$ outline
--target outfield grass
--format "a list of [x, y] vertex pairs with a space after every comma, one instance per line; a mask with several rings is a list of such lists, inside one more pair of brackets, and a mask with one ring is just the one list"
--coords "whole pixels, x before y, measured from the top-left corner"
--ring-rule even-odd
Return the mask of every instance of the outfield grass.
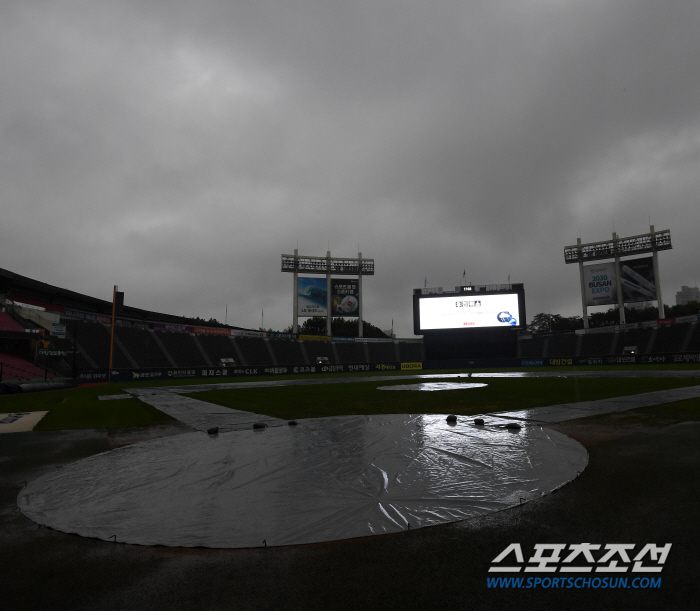
[[41, 431], [90, 428], [117, 428], [127, 426], [145, 426], [170, 423], [174, 419], [137, 399], [127, 399], [115, 401], [99, 401], [99, 395], [123, 394], [122, 387], [151, 386], [155, 384], [141, 383], [128, 384], [120, 383], [87, 386], [78, 388], [0, 396], [0, 413], [38, 411], [46, 411], [50, 412], [34, 428]]
[[[388, 392], [375, 390], [377, 386], [409, 382], [399, 378], [421, 372], [396, 372], [397, 382], [359, 382], [355, 384], [328, 385], [215, 391], [192, 394], [195, 398], [233, 408], [287, 419], [339, 415], [388, 413], [441, 413], [472, 414], [598, 399], [698, 384], [698, 380], [668, 379], [544, 378], [488, 379], [472, 380], [488, 384], [487, 388], [436, 392]], [[214, 382], [210, 377], [190, 380], [165, 380], [100, 384], [71, 389], [0, 396], [0, 412], [49, 411], [35, 430], [51, 430], [93, 428], [117, 428], [127, 426], [145, 426], [172, 423], [172, 418], [136, 399], [112, 401], [98, 401], [99, 395], [122, 394], [124, 388], [170, 386], [182, 386]], [[241, 379], [232, 378], [218, 379], [218, 383], [289, 379], [300, 379], [299, 375], [263, 376]], [[470, 370], [476, 373], [494, 371], [565, 371], [560, 368], [543, 367], [488, 370]], [[387, 376], [385, 372], [369, 373], [336, 374], [329, 377], [360, 377]], [[621, 371], [622, 367], [579, 367], [565, 370]], [[444, 373], [468, 373], [463, 370], [425, 371], [429, 375]], [[642, 369], [669, 369], [668, 366], [646, 366]], [[304, 377], [329, 378], [328, 374], [312, 374]]]
[[193, 398], [240, 410], [248, 411], [285, 419], [296, 419], [342, 415], [402, 413], [450, 413], [467, 415], [592, 400], [697, 385], [698, 380], [658, 379], [583, 379], [570, 378], [485, 378], [468, 380], [488, 384], [482, 388], [440, 391], [379, 391], [376, 387], [406, 383], [402, 382], [362, 382], [355, 384], [324, 385], [205, 391], [192, 394]]

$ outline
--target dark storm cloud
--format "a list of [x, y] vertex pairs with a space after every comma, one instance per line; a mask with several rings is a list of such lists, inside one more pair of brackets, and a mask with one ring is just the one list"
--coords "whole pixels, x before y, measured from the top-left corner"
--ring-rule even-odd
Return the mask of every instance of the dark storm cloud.
[[257, 327], [264, 307], [266, 325], [281, 328], [291, 323], [291, 276], [279, 273], [279, 255], [298, 247], [303, 254], [324, 255], [329, 243], [334, 256], [353, 256], [357, 249], [376, 260], [377, 276], [366, 280], [365, 318], [385, 329], [393, 317], [398, 334], [411, 335], [411, 289], [424, 285], [451, 287], [466, 279], [481, 283], [525, 282], [529, 314], [551, 310], [573, 315], [579, 308], [577, 269], [563, 263], [562, 249], [581, 234], [585, 242], [606, 239], [614, 228], [622, 235], [643, 233], [651, 222], [671, 230], [676, 248], [660, 257], [666, 302], [681, 285], [696, 281], [700, 132], [699, 5], [687, 2], [493, 2], [441, 4], [379, 1], [334, 3], [320, 2], [110, 2], [14, 3], [2, 21], [2, 183], [1, 267], [104, 298], [118, 282], [132, 305], [180, 314], [222, 317], [227, 302], [230, 323]]

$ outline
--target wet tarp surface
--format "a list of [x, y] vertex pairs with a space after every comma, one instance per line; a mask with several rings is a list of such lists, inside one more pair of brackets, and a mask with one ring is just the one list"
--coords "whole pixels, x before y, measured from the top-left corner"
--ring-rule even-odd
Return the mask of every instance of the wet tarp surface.
[[301, 544], [397, 532], [460, 520], [511, 507], [544, 495], [574, 479], [587, 466], [588, 454], [579, 443], [562, 434], [530, 424], [515, 432], [498, 426], [475, 426], [471, 419], [462, 418], [455, 424], [448, 424], [442, 415], [386, 415], [341, 417], [301, 420], [297, 426], [237, 431], [211, 436], [198, 432], [136, 444], [85, 459], [45, 475], [26, 486], [18, 496], [18, 506], [31, 520], [58, 530], [106, 540], [149, 545], [198, 546], [228, 548]]
[[455, 390], [461, 390], [486, 387], [488, 385], [484, 383], [470, 383], [448, 382], [424, 382], [422, 383], [410, 384], [386, 386], [377, 387], [377, 390], [400, 391], [432, 391]]

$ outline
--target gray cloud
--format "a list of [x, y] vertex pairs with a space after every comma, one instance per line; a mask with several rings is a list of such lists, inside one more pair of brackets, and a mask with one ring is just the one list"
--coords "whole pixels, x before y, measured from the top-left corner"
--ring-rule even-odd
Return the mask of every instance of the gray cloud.
[[0, 106], [2, 222], [0, 228], [2, 268], [105, 298], [115, 283], [125, 290], [128, 304], [178, 314], [222, 317], [227, 302], [232, 323], [256, 327], [265, 308], [265, 324], [281, 328], [291, 323], [291, 277], [279, 272], [279, 255], [299, 247], [303, 254], [324, 255], [329, 243], [334, 256], [353, 256], [357, 249], [376, 260], [377, 275], [365, 281], [367, 321], [411, 335], [411, 289], [427, 283], [449, 287], [461, 282], [463, 269], [474, 283], [525, 282], [528, 312], [579, 313], [578, 270], [563, 263], [562, 249], [581, 234], [585, 242], [606, 239], [614, 228], [623, 236], [647, 231], [649, 216], [657, 228], [671, 228], [675, 248], [660, 257], [666, 302], [680, 286], [698, 280], [697, 228], [700, 146], [699, 7], [689, 2], [496, 2], [436, 4], [376, 1], [370, 2], [208, 2], [14, 3], [1, 27], [3, 102]]

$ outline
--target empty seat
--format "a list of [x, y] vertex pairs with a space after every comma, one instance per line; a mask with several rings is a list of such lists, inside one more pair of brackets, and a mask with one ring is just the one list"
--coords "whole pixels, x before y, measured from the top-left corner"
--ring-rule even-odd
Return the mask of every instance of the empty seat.
[[[44, 369], [16, 355], [5, 353], [0, 353], [0, 363], [2, 363], [2, 376], [3, 380], [22, 380], [43, 379], [45, 375]], [[50, 370], [46, 376], [48, 378], [57, 377]]]

